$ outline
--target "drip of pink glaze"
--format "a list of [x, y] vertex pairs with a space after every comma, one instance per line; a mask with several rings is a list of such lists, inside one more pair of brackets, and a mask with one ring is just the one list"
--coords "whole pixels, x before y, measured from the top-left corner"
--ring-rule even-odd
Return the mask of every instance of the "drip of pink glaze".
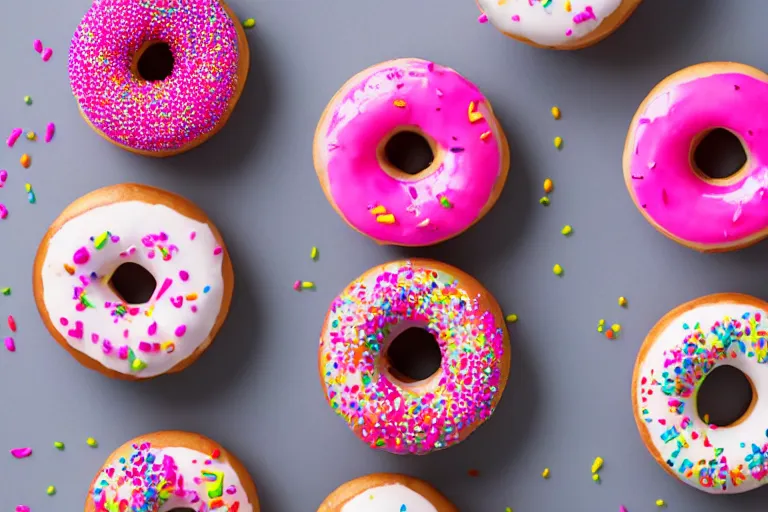
[[[433, 244], [459, 234], [475, 222], [491, 200], [498, 181], [503, 174], [501, 144], [496, 135], [483, 141], [480, 136], [489, 130], [488, 119], [491, 114], [479, 89], [452, 69], [437, 65], [429, 72], [430, 62], [418, 59], [401, 59], [374, 66], [344, 86], [331, 105], [317, 140], [318, 166], [326, 175], [332, 200], [347, 222], [366, 235], [384, 243], [421, 246]], [[427, 177], [406, 180], [393, 177], [381, 168], [377, 151], [380, 144], [393, 130], [407, 126], [418, 127], [443, 149], [441, 165]], [[379, 205], [394, 217], [394, 222], [382, 223], [369, 210], [369, 205]], [[471, 123], [468, 113], [472, 102], [484, 117]], [[444, 194], [454, 206], [446, 209], [437, 198]], [[426, 218], [430, 219], [431, 229], [423, 229], [418, 226]], [[412, 198], [411, 187], [417, 191], [417, 198]]]
[[13, 147], [22, 134], [24, 129], [20, 128], [14, 128], [11, 132], [6, 142], [7, 146], [11, 148]]
[[29, 457], [32, 453], [32, 448], [28, 447], [23, 447], [25, 448], [19, 448], [11, 449], [10, 452], [12, 456], [18, 459]]
[[170, 278], [166, 278], [161, 286], [161, 287], [156, 296], [155, 300], [159, 300], [172, 284], [172, 279]]
[[[93, 3], [76, 30], [70, 46], [69, 75], [73, 92], [83, 113], [93, 126], [111, 140], [130, 148], [153, 152], [179, 149], [204, 136], [216, 128], [230, 109], [238, 88], [239, 53], [237, 27], [219, 0], [200, 0], [177, 2], [178, 8], [160, 9], [157, 2], [114, 0], [101, 0]], [[175, 61], [171, 75], [161, 81], [148, 82], [136, 79], [131, 69], [133, 57], [143, 44], [153, 40], [168, 42]], [[118, 102], [103, 102], [104, 97], [120, 97], [125, 99]]]
[[[754, 236], [768, 228], [768, 209], [762, 199], [768, 184], [768, 139], [768, 119], [758, 114], [768, 107], [768, 84], [743, 73], [721, 73], [676, 83], [659, 92], [645, 103], [644, 111], [638, 113], [638, 120], [630, 129], [631, 140], [625, 155], [627, 182], [632, 196], [648, 217], [663, 230], [678, 240], [703, 246], [724, 247]], [[721, 184], [703, 181], [690, 166], [691, 145], [698, 136], [716, 127], [726, 128], [740, 137], [749, 156], [746, 169], [735, 179]]]
[[41, 40], [37, 39], [36, 38], [33, 42], [33, 46], [34, 50], [38, 53], [41, 53], [43, 50], [43, 45]]

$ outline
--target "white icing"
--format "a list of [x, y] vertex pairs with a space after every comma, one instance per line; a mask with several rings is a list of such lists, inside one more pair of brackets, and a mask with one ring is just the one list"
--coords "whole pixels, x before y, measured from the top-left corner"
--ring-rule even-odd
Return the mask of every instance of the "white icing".
[[552, 0], [548, 3], [541, 0], [478, 0], [479, 6], [487, 16], [490, 23], [503, 32], [513, 36], [522, 37], [543, 46], [558, 46], [571, 43], [587, 35], [596, 29], [604, 19], [614, 13], [622, 3], [622, 0]]
[[[765, 332], [754, 338], [747, 335], [742, 337], [746, 353], [733, 342], [726, 359], [716, 362], [712, 369], [722, 365], [730, 365], [742, 371], [752, 382], [755, 392], [755, 406], [742, 422], [730, 427], [711, 428], [701, 419], [696, 407], [696, 392], [704, 379], [700, 380], [691, 396], [684, 398], [665, 394], [657, 383], [662, 379], [662, 372], [674, 372], [675, 367], [673, 350], [680, 347], [686, 336], [699, 324], [702, 331], [707, 334], [716, 322], [722, 322], [726, 317], [738, 320], [755, 334], [768, 329], [768, 313], [751, 305], [732, 303], [702, 305], [686, 312], [671, 322], [656, 339], [642, 362], [636, 385], [638, 414], [648, 430], [652, 442], [664, 461], [672, 461], [672, 469], [681, 480], [699, 489], [712, 493], [725, 494], [746, 492], [768, 483], [768, 476], [760, 467], [768, 470], [768, 464], [763, 455], [753, 456], [753, 444], [764, 452], [768, 449], [768, 421], [768, 400], [762, 399], [763, 393], [768, 393], [768, 379], [767, 348], [752, 350], [752, 343], [759, 344], [759, 336], [767, 336]], [[709, 487], [701, 484], [696, 464], [700, 461], [722, 460], [726, 456], [729, 469], [736, 470], [741, 464], [740, 472], [745, 480], [734, 486], [731, 473], [727, 475], [725, 489], [717, 485]], [[723, 347], [716, 335], [708, 335], [702, 348]], [[741, 317], [746, 313], [762, 315], [761, 321], [752, 327]], [[665, 443], [661, 436], [674, 426], [681, 435]], [[670, 398], [680, 400], [682, 414], [671, 409]], [[763, 461], [754, 473], [754, 462]], [[691, 423], [683, 428], [686, 417]], [[690, 469], [686, 461], [691, 461], [694, 467]], [[684, 441], [681, 448], [678, 440]], [[686, 323], [690, 329], [682, 328]]]
[[343, 505], [340, 512], [439, 512], [425, 497], [411, 489], [400, 484], [394, 484], [371, 488], [353, 498]]
[[[189, 356], [207, 339], [219, 313], [223, 296], [222, 253], [214, 254], [218, 245], [210, 228], [165, 206], [132, 201], [95, 208], [67, 222], [50, 240], [42, 271], [43, 299], [52, 323], [72, 347], [112, 370], [140, 377], [150, 377], [164, 373]], [[132, 307], [123, 317], [112, 313], [121, 301], [108, 284], [112, 274], [120, 265], [127, 262], [140, 264], [155, 277], [158, 286], [148, 304]], [[89, 237], [98, 237], [107, 231], [119, 240], [109, 239], [100, 251]], [[86, 282], [85, 297], [93, 307], [83, 308], [75, 297], [77, 288], [82, 288]], [[74, 254], [85, 246], [90, 259], [83, 264], [75, 264]], [[167, 235], [167, 240], [148, 240], [147, 235]], [[171, 280], [170, 286], [158, 297], [167, 278]], [[124, 358], [127, 346], [139, 362], [132, 356]], [[165, 261], [162, 250], [169, 251], [171, 257]], [[186, 326], [186, 331], [179, 336], [179, 326]], [[64, 264], [75, 270], [71, 276]], [[181, 272], [188, 273], [187, 281], [183, 280]], [[91, 278], [92, 271], [99, 277]]]

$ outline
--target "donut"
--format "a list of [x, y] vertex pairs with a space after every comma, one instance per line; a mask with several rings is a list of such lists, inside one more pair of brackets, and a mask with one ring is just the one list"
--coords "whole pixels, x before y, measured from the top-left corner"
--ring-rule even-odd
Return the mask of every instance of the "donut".
[[[633, 200], [647, 220], [661, 233], [683, 245], [704, 252], [717, 252], [739, 249], [755, 243], [768, 235], [768, 211], [763, 203], [768, 173], [762, 162], [768, 158], [768, 148], [762, 143], [762, 136], [768, 129], [768, 120], [761, 115], [763, 105], [768, 106], [768, 75], [749, 66], [735, 63], [705, 63], [686, 68], [668, 77], [655, 87], [640, 106], [631, 123], [624, 151], [623, 163], [625, 180]], [[693, 160], [693, 153], [702, 139], [715, 128], [724, 128], [738, 137], [748, 157], [746, 163], [739, 172], [727, 178], [710, 178], [698, 169]]]
[[357, 478], [342, 485], [332, 492], [321, 505], [317, 512], [396, 512], [400, 511], [415, 512], [458, 512], [457, 508], [446, 498], [427, 482], [408, 476], [400, 474], [378, 473]]
[[97, 0], [89, 9], [75, 32], [69, 51], [69, 75], [72, 89], [82, 116], [95, 131], [119, 147], [145, 156], [166, 157], [192, 149], [211, 137], [224, 125], [235, 106], [244, 87], [249, 66], [249, 50], [244, 30], [231, 10], [220, 0]]
[[[768, 392], [768, 383], [765, 365], [768, 361], [768, 303], [746, 295], [722, 293], [700, 298], [679, 306], [668, 313], [652, 328], [641, 347], [634, 369], [632, 391], [634, 414], [642, 439], [651, 454], [668, 473], [699, 490], [715, 494], [741, 493], [768, 484], [768, 433], [765, 419], [768, 415], [768, 404], [760, 394]], [[752, 402], [744, 415], [734, 423], [724, 428], [704, 422], [696, 404], [697, 394], [702, 383], [714, 369], [724, 365], [733, 366], [744, 373], [752, 387]]]
[[506, 36], [529, 44], [536, 47], [566, 50], [575, 50], [593, 45], [607, 37], [621, 26], [640, 4], [641, 0], [476, 0], [483, 14], [480, 19], [489, 22]]
[[[319, 371], [327, 402], [359, 438], [374, 448], [397, 454], [425, 454], [451, 446], [463, 440], [492, 415], [502, 395], [509, 373], [510, 356], [508, 335], [501, 311], [494, 298], [474, 278], [451, 266], [430, 260], [413, 259], [393, 262], [372, 268], [354, 281], [334, 299], [326, 316], [319, 345]], [[432, 335], [440, 349], [441, 361], [437, 371], [425, 379], [414, 381], [399, 373], [391, 364], [388, 350], [395, 338], [409, 328], [422, 328]]]
[[230, 453], [217, 443], [199, 434], [177, 431], [162, 431], [138, 437], [126, 443], [111, 454], [92, 482], [84, 507], [84, 512], [148, 512], [180, 510], [235, 512], [260, 512], [256, 488], [246, 468]]
[[[379, 243], [406, 246], [426, 246], [454, 237], [469, 228], [489, 211], [501, 193], [509, 167], [509, 151], [506, 137], [487, 100], [477, 87], [452, 69], [419, 59], [409, 58], [389, 61], [368, 68], [347, 81], [331, 100], [322, 115], [315, 133], [313, 151], [314, 165], [326, 197], [336, 211], [351, 227]], [[394, 164], [387, 153], [390, 142], [403, 135], [414, 137], [429, 145], [431, 163], [417, 174], [410, 174]]]
[[[44, 235], [34, 262], [33, 286], [36, 303], [43, 321], [55, 340], [83, 365], [114, 378], [137, 380], [180, 371], [197, 359], [208, 347], [226, 318], [231, 300], [234, 280], [231, 262], [219, 232], [204, 212], [187, 199], [153, 187], [135, 184], [121, 184], [98, 189], [76, 200], [63, 211]], [[115, 280], [126, 268], [150, 274], [152, 283], [143, 303], [124, 297]], [[128, 272], [122, 279], [136, 279], [137, 274]]]

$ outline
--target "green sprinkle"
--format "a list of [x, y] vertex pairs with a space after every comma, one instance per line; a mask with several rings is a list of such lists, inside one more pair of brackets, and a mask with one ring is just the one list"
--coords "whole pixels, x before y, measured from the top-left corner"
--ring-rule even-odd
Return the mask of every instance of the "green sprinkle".
[[55, 486], [51, 485], [52, 486], [48, 486], [46, 490], [47, 495], [52, 496], [56, 494], [56, 490]]
[[136, 357], [131, 364], [131, 368], [132, 370], [137, 372], [143, 370], [147, 365], [146, 363], [137, 358]]
[[6, 296], [10, 296], [11, 294], [11, 289], [10, 287], [6, 287], [1, 289], [0, 291], [1, 293]]
[[380, 438], [376, 440], [375, 444], [380, 447], [385, 445], [385, 441], [381, 438]]
[[319, 256], [319, 252], [317, 248], [318, 247], [313, 246], [311, 250], [310, 256], [312, 260], [317, 260], [318, 256]]
[[55, 443], [54, 441], [54, 447], [58, 450], [64, 450], [65, 446], [63, 442], [56, 441]]
[[31, 96], [27, 96], [29, 95], [25, 96], [24, 95], [24, 100], [25, 104], [30, 105], [32, 104], [32, 100]]
[[97, 236], [94, 240], [94, 245], [97, 250], [99, 250], [103, 249], [107, 242], [109, 235], [109, 233], [105, 231], [105, 232]]
[[568, 235], [572, 234], [573, 230], [572, 226], [568, 225], [565, 225], [561, 230], [561, 234], [565, 236], [570, 236]]
[[96, 440], [92, 437], [88, 437], [90, 438], [87, 438], [86, 442], [88, 446], [94, 448], [98, 446], [98, 444]]
[[243, 26], [245, 29], [249, 29], [254, 27], [256, 23], [255, 19], [251, 18], [248, 19], [247, 19], [243, 22]]
[[510, 314], [505, 317], [505, 321], [509, 323], [514, 323], [518, 321], [518, 316], [515, 314]]
[[556, 263], [553, 267], [553, 273], [558, 276], [562, 275], [563, 273], [563, 269], [561, 265], [557, 264]]
[[513, 512], [511, 507], [506, 507], [505, 510], [505, 512]]
[[452, 208], [453, 205], [452, 204], [445, 196], [441, 196], [439, 200], [440, 200], [441, 205], [446, 208]]
[[539, 203], [544, 206], [548, 206], [550, 203], [550, 201], [548, 197], [544, 196], [539, 199]]

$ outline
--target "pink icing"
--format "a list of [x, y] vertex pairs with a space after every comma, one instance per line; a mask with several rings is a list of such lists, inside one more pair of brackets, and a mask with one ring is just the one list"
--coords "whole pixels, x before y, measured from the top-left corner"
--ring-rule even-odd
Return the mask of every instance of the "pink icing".
[[[630, 190], [637, 203], [658, 226], [680, 241], [703, 245], [725, 246], [752, 236], [768, 228], [768, 205], [762, 201], [768, 182], [768, 143], [765, 138], [768, 133], [768, 117], [764, 113], [768, 105], [768, 84], [753, 77], [740, 73], [723, 73], [699, 78], [675, 85], [660, 92], [646, 104], [645, 110], [636, 117], [637, 123], [629, 129], [634, 141], [627, 176]], [[726, 128], [740, 137], [749, 156], [745, 169], [739, 179], [729, 184], [706, 183], [691, 169], [690, 158], [692, 143], [697, 136], [715, 128]]]
[[[316, 141], [316, 148], [325, 164], [329, 192], [336, 206], [346, 220], [359, 231], [381, 242], [402, 245], [430, 245], [457, 235], [476, 221], [491, 198], [497, 182], [504, 173], [502, 154], [503, 134], [494, 133], [486, 118], [490, 114], [483, 95], [476, 86], [451, 69], [418, 59], [402, 59], [374, 66], [346, 84], [328, 110], [327, 125], [322, 128]], [[381, 141], [397, 128], [407, 126], [416, 127], [433, 138], [443, 151], [442, 163], [436, 171], [421, 179], [402, 181], [385, 172], [379, 163], [377, 150]], [[383, 208], [395, 218], [393, 223], [383, 224], [372, 211], [376, 207]], [[468, 113], [472, 102], [483, 117], [472, 122]]]
[[[146, 151], [161, 151], [178, 149], [203, 136], [215, 128], [229, 108], [238, 85], [238, 36], [235, 24], [218, 0], [98, 0], [88, 11], [74, 34], [70, 49], [69, 72], [72, 88], [81, 110], [94, 127], [115, 142], [131, 148]], [[144, 43], [161, 40], [169, 45], [174, 57], [174, 70], [165, 80], [148, 82], [135, 76], [131, 69], [134, 55]]]

